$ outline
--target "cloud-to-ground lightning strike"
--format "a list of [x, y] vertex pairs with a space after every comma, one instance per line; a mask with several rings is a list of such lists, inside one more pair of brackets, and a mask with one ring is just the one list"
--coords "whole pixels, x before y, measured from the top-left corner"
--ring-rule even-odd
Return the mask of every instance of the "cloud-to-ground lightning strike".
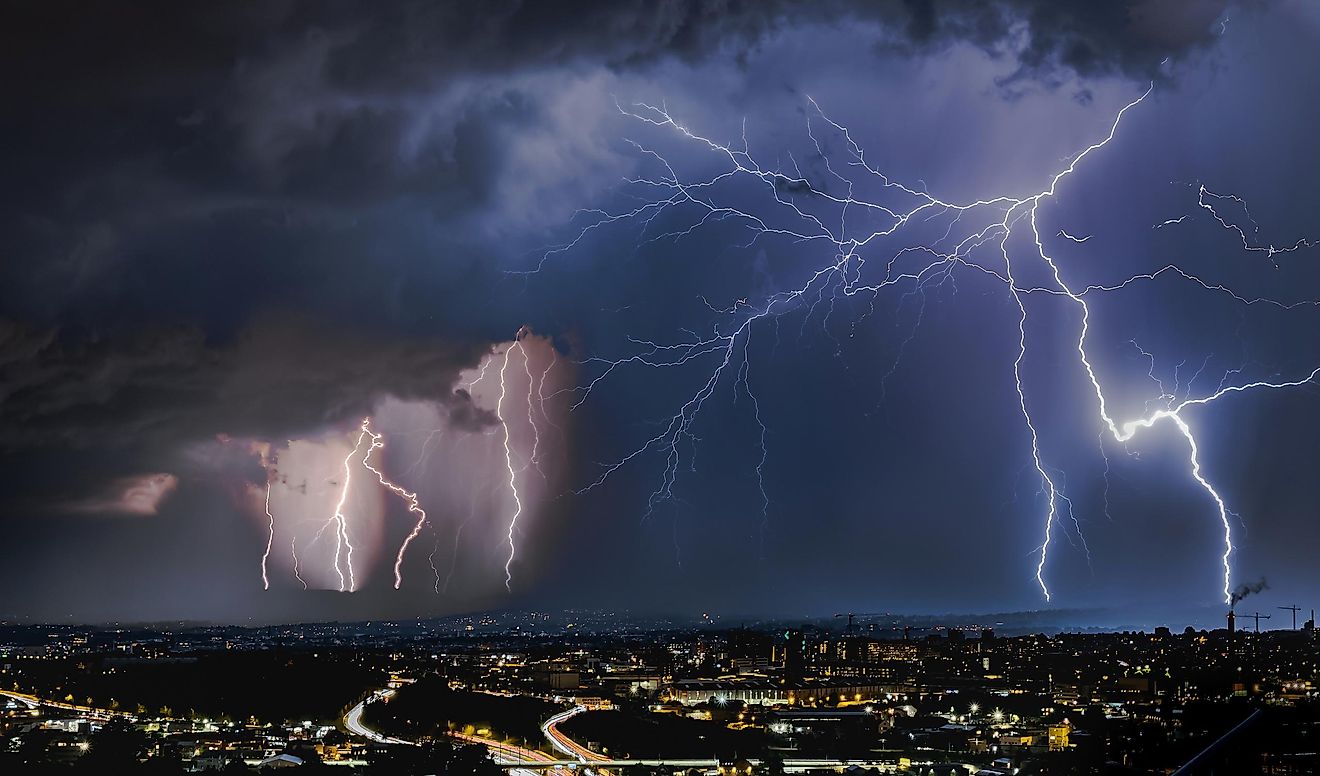
[[290, 542], [290, 551], [293, 563], [292, 568], [293, 574], [296, 579], [302, 586], [304, 590], [308, 590], [309, 586], [305, 579], [301, 576], [300, 569], [300, 562], [297, 553], [297, 539], [295, 535]]
[[270, 508], [271, 479], [268, 475], [264, 501], [264, 510], [268, 520], [268, 541], [261, 559], [261, 572], [263, 589], [269, 590], [268, 563], [274, 539], [275, 527], [275, 520]]
[[[521, 477], [533, 465], [548, 482], [548, 470], [541, 463], [543, 421], [558, 429], [545, 403], [554, 396], [546, 394], [545, 386], [559, 358], [553, 349], [545, 368], [533, 368], [533, 353], [523, 338], [533, 335], [526, 327], [520, 329], [512, 342], [484, 357], [477, 375], [459, 386], [459, 390], [472, 390], [491, 372], [498, 372], [499, 391], [493, 414], [500, 427], [485, 434], [502, 436], [507, 488], [513, 502], [501, 543], [508, 543], [508, 555], [503, 564], [505, 589], [512, 590], [513, 564], [517, 557], [519, 522], [525, 515], [528, 504]], [[333, 477], [329, 483], [338, 490], [331, 516], [323, 521], [308, 544], [316, 544], [328, 531], [334, 534], [333, 570], [341, 592], [356, 592], [361, 576], [353, 561], [356, 547], [352, 540], [347, 511], [350, 490], [359, 484], [353, 481], [353, 468], [359, 463], [384, 488], [399, 497], [415, 519], [394, 554], [393, 569], [394, 589], [402, 588], [405, 561], [412, 544], [432, 524], [418, 494], [388, 477], [380, 460], [373, 460], [376, 451], [386, 446], [385, 434], [374, 429], [372, 416], [361, 420], [356, 439], [342, 461], [342, 480]], [[510, 414], [511, 392], [520, 378], [509, 370], [514, 367], [515, 351], [522, 357], [521, 371], [526, 375], [526, 424], [532, 438], [525, 455], [518, 453], [514, 424], [521, 425], [522, 412]], [[268, 542], [261, 559], [262, 589], [269, 589], [268, 561], [277, 534], [275, 513], [271, 508], [271, 494], [275, 479], [273, 469], [267, 466], [268, 479], [264, 502]], [[428, 556], [437, 595], [446, 592], [456, 567], [460, 539], [476, 503], [474, 494], [468, 518], [459, 524], [453, 535], [454, 544], [448, 573], [442, 574], [436, 563], [437, 547]], [[437, 427], [426, 434], [417, 460], [403, 473], [413, 472], [424, 462], [432, 444], [445, 430]], [[302, 577], [296, 532], [289, 544], [295, 578], [307, 589], [310, 584]]]
[[[516, 348], [523, 352], [524, 360], [526, 356], [520, 340], [516, 340], [513, 344], [506, 348], [500, 372], [500, 393], [496, 408], [496, 415], [503, 429], [503, 443], [508, 476], [509, 489], [514, 500], [515, 507], [508, 524], [507, 535], [509, 554], [504, 566], [506, 578], [505, 582], [506, 590], [511, 592], [512, 576], [511, 567], [516, 555], [516, 532], [518, 520], [523, 510], [523, 506], [517, 483], [517, 472], [514, 466], [509, 426], [504, 411], [504, 404], [507, 394], [507, 374], [511, 352]], [[530, 386], [529, 388], [529, 407], [530, 405]]]
[[[585, 493], [601, 485], [619, 469], [651, 451], [662, 451], [664, 462], [657, 487], [647, 499], [647, 517], [661, 501], [673, 499], [680, 464], [697, 441], [691, 426], [729, 372], [735, 397], [740, 387], [751, 397], [762, 432], [762, 455], [756, 467], [764, 496], [765, 426], [745, 379], [750, 336], [759, 321], [774, 322], [789, 312], [803, 311], [803, 325], [820, 310], [824, 327], [843, 297], [870, 298], [872, 311], [882, 290], [911, 284], [904, 296], [922, 292], [928, 283], [942, 283], [955, 270], [968, 269], [1004, 284], [1015, 304], [1016, 353], [1011, 370], [1030, 449], [1030, 458], [1046, 502], [1041, 544], [1036, 549], [1034, 578], [1047, 602], [1053, 596], [1045, 576], [1055, 529], [1063, 504], [1084, 547], [1079, 523], [1055, 470], [1046, 461], [1022, 369], [1028, 348], [1026, 295], [1039, 293], [1067, 298], [1081, 314], [1073, 350], [1092, 388], [1104, 434], [1125, 445], [1139, 431], [1167, 418], [1187, 442], [1188, 475], [1212, 500], [1223, 529], [1223, 596], [1231, 596], [1233, 540], [1226, 501], [1204, 472], [1196, 437], [1182, 410], [1207, 404], [1242, 390], [1294, 387], [1318, 378], [1320, 369], [1294, 381], [1226, 384], [1236, 371], [1226, 374], [1216, 392], [1191, 399], [1192, 378], [1181, 401], [1161, 388], [1154, 412], [1149, 401], [1138, 420], [1116, 421], [1087, 345], [1093, 318], [1086, 297], [1116, 291], [1163, 276], [1180, 279], [1248, 305], [1266, 304], [1285, 309], [1317, 304], [1246, 296], [1173, 265], [1105, 285], [1074, 286], [1066, 278], [1042, 237], [1040, 208], [1083, 163], [1113, 141], [1126, 114], [1150, 96], [1153, 86], [1118, 110], [1102, 139], [1077, 152], [1039, 191], [1025, 195], [1000, 195], [968, 202], [948, 201], [889, 177], [871, 163], [846, 127], [831, 120], [811, 98], [807, 129], [829, 179], [843, 185], [842, 194], [804, 176], [793, 159], [790, 172], [763, 167], [750, 153], [745, 128], [739, 145], [723, 143], [697, 133], [677, 121], [663, 105], [619, 106], [621, 114], [649, 126], [674, 132], [727, 163], [723, 172], [688, 183], [661, 152], [629, 140], [642, 158], [661, 169], [660, 177], [635, 177], [627, 184], [660, 194], [625, 212], [585, 211], [592, 219], [569, 241], [544, 253], [533, 272], [541, 271], [552, 256], [571, 249], [606, 227], [632, 222], [640, 224], [640, 241], [680, 240], [707, 224], [732, 221], [752, 232], [747, 248], [763, 238], [781, 237], [801, 245], [827, 245], [833, 257], [808, 272], [804, 282], [756, 300], [741, 299], [725, 310], [706, 304], [727, 322], [714, 324], [709, 335], [692, 335], [672, 344], [629, 338], [637, 352], [616, 358], [592, 357], [582, 363], [600, 370], [580, 387], [574, 409], [616, 371], [628, 367], [659, 369], [711, 363], [699, 385], [660, 426], [660, 431], [604, 467], [601, 473], [576, 492]], [[1255, 226], [1240, 197], [1217, 194], [1198, 184], [1197, 202], [1220, 226], [1239, 235], [1244, 250], [1263, 253], [1270, 259], [1317, 244], [1305, 238], [1285, 247], [1259, 244], [1215, 206], [1232, 201]], [[813, 124], [817, 119], [841, 138], [851, 168], [902, 204], [856, 198], [853, 178], [838, 171], [822, 149]], [[948, 228], [936, 242], [902, 246], [883, 263], [868, 265], [866, 256], [887, 239], [905, 234], [910, 226], [948, 217]], [[715, 201], [718, 186], [739, 177], [765, 188], [775, 215], [759, 214]], [[687, 225], [652, 235], [663, 214], [681, 210], [697, 212]], [[1024, 261], [1044, 270], [1051, 283], [1037, 288], [1018, 284]], [[798, 199], [798, 193], [821, 206], [839, 208], [838, 219], [819, 215]], [[1009, 245], [1011, 238], [1028, 231], [1033, 250], [1021, 255]], [[881, 228], [858, 228], [853, 213], [886, 222]], [[1090, 240], [1059, 228], [1054, 235], [1074, 245]], [[981, 247], [994, 248], [994, 265], [979, 258]], [[941, 246], [957, 229], [965, 230], [950, 247]], [[869, 266], [884, 267], [878, 278], [865, 277]], [[1184, 216], [1154, 225], [1157, 229], [1186, 221]], [[901, 263], [925, 257], [911, 270]], [[776, 217], [797, 221], [797, 226], [784, 226]], [[507, 456], [513, 486], [512, 456]]]
[[[339, 579], [339, 592], [353, 592], [356, 588], [356, 577], [352, 559], [354, 549], [347, 528], [347, 518], [344, 512], [351, 482], [352, 460], [357, 457], [368, 434], [367, 425], [369, 419], [365, 419], [353, 447], [343, 460], [344, 481], [333, 514], [317, 534], [318, 538], [327, 526], [334, 526], [335, 533], [334, 569]], [[346, 568], [347, 576], [343, 573]]]
[[[427, 514], [421, 506], [417, 495], [387, 479], [382, 471], [370, 461], [372, 454], [385, 446], [383, 434], [373, 431], [369, 416], [360, 423], [357, 440], [343, 462], [344, 478], [332, 517], [324, 523], [313, 539], [318, 541], [327, 527], [333, 527], [336, 538], [334, 569], [340, 579], [340, 592], [353, 592], [357, 587], [356, 573], [352, 563], [353, 546], [347, 529], [347, 517], [344, 511], [351, 483], [352, 463], [362, 449], [364, 440], [370, 439], [360, 461], [364, 469], [374, 474], [381, 485], [401, 498], [406, 503], [408, 511], [417, 515], [416, 522], [399, 547], [393, 568], [395, 589], [400, 589], [402, 582], [402, 564], [411, 542], [422, 532], [428, 521]], [[275, 518], [269, 506], [273, 475], [268, 480], [263, 507], [268, 520], [268, 540], [261, 562], [263, 589], [269, 589], [268, 560], [274, 542]], [[301, 576], [296, 534], [290, 541], [290, 553], [293, 565], [293, 575], [306, 590], [309, 583]], [[438, 433], [434, 431], [427, 437], [427, 442]]]
[[440, 594], [441, 579], [438, 567], [435, 564], [435, 556], [439, 548], [439, 535], [437, 531], [434, 537], [432, 550], [428, 555], [428, 563], [433, 573], [434, 580], [433, 589], [436, 594]]
[[376, 475], [380, 484], [403, 499], [409, 511], [417, 515], [416, 522], [399, 547], [393, 568], [395, 590], [402, 586], [402, 566], [407, 550], [411, 543], [423, 531], [428, 519], [425, 510], [420, 506], [417, 494], [407, 490], [386, 479], [382, 471], [370, 463], [370, 457], [374, 451], [384, 447], [383, 435], [370, 430], [370, 418], [364, 420], [361, 427], [363, 431], [371, 437], [371, 442], [362, 460], [363, 466]]

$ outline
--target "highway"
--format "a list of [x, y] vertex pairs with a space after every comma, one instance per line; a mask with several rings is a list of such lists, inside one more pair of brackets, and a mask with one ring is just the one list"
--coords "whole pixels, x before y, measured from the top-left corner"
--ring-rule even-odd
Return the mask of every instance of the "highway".
[[25, 694], [0, 690], [0, 696], [7, 697], [20, 702], [31, 708], [36, 708], [40, 705], [40, 701], [36, 697]]
[[[567, 759], [556, 758], [537, 750], [520, 747], [484, 737], [453, 732], [451, 737], [464, 742], [482, 745], [489, 750], [495, 762], [522, 776], [535, 776], [536, 771], [563, 776], [569, 776], [589, 765], [592, 772], [603, 773], [605, 768], [621, 768], [630, 766], [692, 768], [713, 771], [720, 765], [716, 759], [612, 759], [592, 751], [572, 740], [557, 727], [560, 723], [588, 710], [580, 705], [548, 718], [541, 728], [554, 749]], [[842, 769], [855, 766], [881, 773], [897, 773], [897, 764], [868, 760], [809, 759], [790, 759], [783, 762], [786, 772], [797, 772], [821, 769]], [[376, 742], [388, 744], [416, 745], [416, 742], [386, 736], [365, 726], [362, 716], [366, 704], [391, 697], [394, 690], [379, 690], [352, 708], [344, 717], [344, 725], [350, 732]], [[758, 760], [750, 760], [754, 766]]]
[[[529, 768], [544, 769], [548, 772], [567, 776], [572, 770], [549, 755], [539, 751], [525, 748], [478, 736], [453, 732], [449, 735], [458, 740], [487, 747], [496, 763], [508, 766], [516, 772], [520, 771], [527, 776], [533, 776]], [[382, 744], [417, 746], [416, 742], [385, 735], [366, 726], [362, 718], [367, 704], [386, 700], [395, 694], [394, 689], [384, 689], [374, 692], [349, 710], [343, 718], [345, 728], [354, 734]], [[577, 761], [567, 761], [575, 766]]]
[[[568, 710], [552, 716], [542, 725], [541, 730], [556, 751], [569, 756], [581, 763], [594, 763], [604, 761], [608, 759], [580, 745], [557, 728], [559, 724], [587, 710], [584, 706], [578, 705]], [[609, 771], [599, 770], [601, 776], [610, 776]]]
[[343, 721], [346, 728], [352, 733], [378, 743], [401, 745], [417, 745], [414, 742], [384, 735], [367, 727], [361, 720], [367, 703], [388, 699], [394, 695], [395, 689], [383, 689], [375, 692], [353, 707], [345, 714]]
[[541, 729], [555, 750], [582, 762], [602, 761], [608, 759], [578, 744], [557, 728], [559, 724], [587, 710], [584, 706], [580, 705], [551, 717], [542, 725]]
[[105, 721], [116, 718], [120, 718], [132, 721], [136, 719], [135, 715], [122, 711], [83, 706], [66, 702], [44, 699], [34, 695], [9, 691], [0, 690], [0, 696], [8, 697], [34, 707], [41, 706], [62, 710], [76, 712], [89, 718]]
[[450, 733], [452, 737], [460, 740], [485, 746], [497, 764], [509, 766], [512, 773], [525, 773], [530, 775], [532, 769], [544, 769], [548, 772], [562, 776], [569, 776], [578, 761], [562, 761], [540, 751], [523, 748], [486, 738], [458, 733]]

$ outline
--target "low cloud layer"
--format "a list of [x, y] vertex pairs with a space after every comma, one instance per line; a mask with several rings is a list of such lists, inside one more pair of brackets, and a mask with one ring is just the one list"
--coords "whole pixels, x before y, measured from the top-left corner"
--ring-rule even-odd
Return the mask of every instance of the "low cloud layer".
[[459, 373], [480, 361], [489, 346], [454, 344], [435, 339], [381, 337], [288, 319], [257, 322], [227, 344], [210, 343], [202, 331], [186, 328], [136, 330], [114, 335], [81, 335], [0, 322], [0, 443], [11, 449], [27, 447], [118, 445], [129, 439], [138, 445], [180, 444], [221, 434], [287, 438], [365, 415], [383, 396], [428, 399], [450, 407], [470, 424], [490, 423], [490, 418], [470, 409], [468, 399], [451, 391]]
[[102, 496], [70, 502], [63, 506], [68, 511], [95, 514], [150, 516], [157, 514], [162, 502], [178, 487], [179, 481], [175, 475], [168, 473], [152, 473], [131, 477], [121, 478], [111, 481]]

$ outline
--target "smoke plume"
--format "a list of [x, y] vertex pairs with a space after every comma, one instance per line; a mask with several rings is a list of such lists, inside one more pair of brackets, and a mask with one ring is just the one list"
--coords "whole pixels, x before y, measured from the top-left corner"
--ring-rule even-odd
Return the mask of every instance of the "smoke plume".
[[1263, 578], [1253, 583], [1245, 583], [1238, 586], [1231, 594], [1231, 605], [1234, 606], [1249, 595], [1261, 592], [1269, 588], [1268, 582]]

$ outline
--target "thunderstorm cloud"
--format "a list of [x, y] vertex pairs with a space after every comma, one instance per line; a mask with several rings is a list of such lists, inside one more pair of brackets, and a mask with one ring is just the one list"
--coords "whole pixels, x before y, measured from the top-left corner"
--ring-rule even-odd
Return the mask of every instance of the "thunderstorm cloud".
[[[798, 310], [752, 335], [747, 364], [731, 363], [683, 445], [672, 500], [652, 500], [668, 451], [649, 445], [704, 376], [655, 366], [791, 284], [822, 259], [815, 244], [752, 237], [738, 218], [629, 220], [580, 235], [594, 217], [635, 208], [672, 175], [703, 181], [729, 159], [631, 115], [662, 105], [689, 129], [748, 151], [781, 172], [769, 190], [807, 208], [847, 192], [849, 142], [865, 143], [868, 161], [916, 187], [964, 199], [1032, 191], [1108, 129], [1118, 108], [1155, 86], [1112, 145], [1043, 211], [1049, 231], [1094, 236], [1072, 245], [1061, 271], [1099, 285], [1178, 260], [1246, 295], [1304, 302], [1317, 280], [1313, 253], [1263, 273], [1197, 205], [1193, 180], [1246, 196], [1261, 233], [1295, 241], [1312, 227], [1305, 189], [1320, 108], [1296, 103], [1318, 65], [1314, 8], [1219, 1], [908, 0], [799, 2], [277, 2], [214, 4], [26, 3], [5, 10], [0, 288], [0, 519], [11, 532], [0, 578], [0, 617], [287, 618], [402, 616], [487, 606], [584, 602], [669, 609], [974, 608], [1040, 606], [1031, 570], [1041, 522], [1011, 381], [1018, 309], [1000, 287], [973, 272], [862, 304], [821, 302], [836, 318]], [[1098, 447], [1092, 393], [1074, 366], [1076, 314], [1037, 293], [1025, 364], [1051, 464], [1074, 474], [1070, 491], [1094, 561], [1090, 567], [1069, 521], [1058, 550], [1058, 586], [1076, 604], [1212, 604], [1220, 538], [1178, 457], [1181, 437], [1153, 433], [1132, 449]], [[1095, 296], [1096, 348], [1124, 411], [1165, 393], [1202, 389], [1231, 372], [1294, 375], [1320, 353], [1307, 308], [1241, 304], [1160, 278], [1121, 296]], [[1279, 590], [1316, 582], [1299, 550], [1316, 493], [1294, 476], [1320, 417], [1313, 391], [1198, 414], [1207, 463], [1252, 531], [1237, 558], [1244, 579], [1269, 571]], [[412, 519], [401, 500], [380, 489], [349, 494], [372, 580], [356, 597], [339, 596], [327, 539], [313, 539], [340, 495], [342, 465], [366, 416], [384, 436], [383, 471], [420, 495], [434, 519], [406, 560], [410, 583], [395, 592], [389, 567]], [[763, 207], [764, 191], [751, 187], [720, 192], [733, 207]], [[306, 547], [313, 585], [303, 592], [288, 550]], [[53, 581], [29, 601], [12, 582], [37, 572]], [[528, 499], [528, 518], [511, 530], [512, 482]], [[270, 590], [263, 590], [259, 560], [273, 538]], [[812, 103], [850, 128], [849, 139], [822, 122]], [[151, 521], [95, 521], [109, 513], [155, 515]], [[110, 581], [91, 592], [78, 583], [93, 574]]]

